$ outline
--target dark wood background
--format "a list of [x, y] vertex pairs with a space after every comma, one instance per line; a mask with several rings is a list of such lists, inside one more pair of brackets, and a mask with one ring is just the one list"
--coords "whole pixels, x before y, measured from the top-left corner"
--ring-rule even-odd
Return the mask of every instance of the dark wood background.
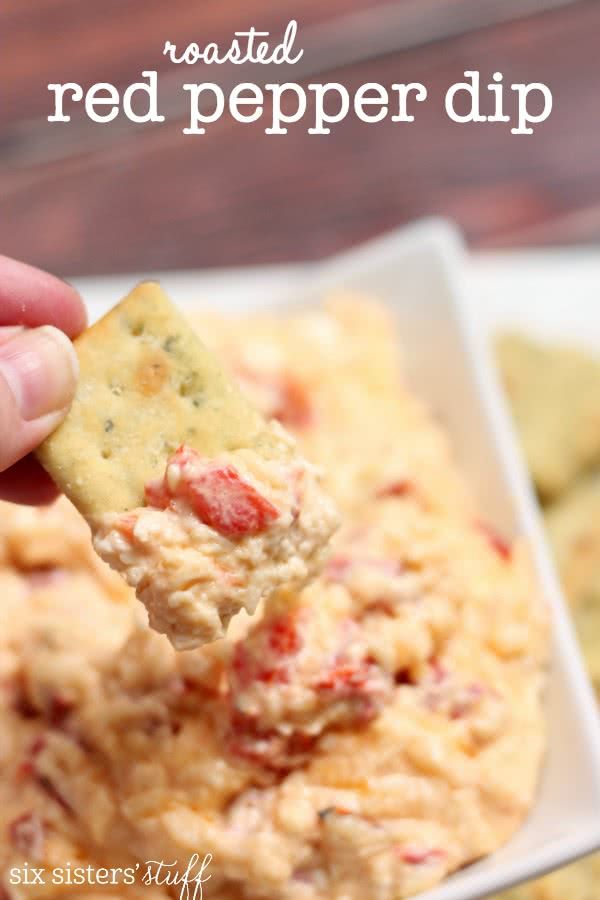
[[[457, 219], [473, 248], [592, 242], [600, 240], [600, 2], [596, 0], [175, 0], [5, 0], [0, 6], [0, 120], [0, 251], [65, 274], [257, 263], [320, 257], [425, 214], [439, 214]], [[224, 85], [270, 77], [261, 67], [175, 67], [160, 54], [165, 40], [230, 43], [233, 31], [251, 25], [280, 34], [291, 17], [299, 21], [304, 68], [284, 74], [290, 80], [342, 81], [350, 90], [365, 82], [422, 81], [431, 92], [413, 124], [362, 124], [351, 115], [327, 136], [308, 136], [305, 125], [293, 126], [284, 138], [264, 135], [265, 124], [239, 125], [225, 117], [201, 137], [183, 137], [182, 81], [216, 80]], [[455, 125], [443, 114], [443, 92], [467, 69], [480, 69], [484, 83], [499, 69], [507, 82], [545, 81], [554, 93], [554, 112], [533, 136], [514, 137], [506, 125]], [[79, 114], [69, 125], [51, 125], [45, 120], [52, 106], [47, 82], [75, 80], [85, 87], [106, 80], [122, 87], [138, 79], [143, 69], [160, 70], [161, 108], [168, 120], [161, 126], [134, 126], [121, 119], [108, 126], [95, 125]], [[281, 69], [273, 80], [285, 80]]]

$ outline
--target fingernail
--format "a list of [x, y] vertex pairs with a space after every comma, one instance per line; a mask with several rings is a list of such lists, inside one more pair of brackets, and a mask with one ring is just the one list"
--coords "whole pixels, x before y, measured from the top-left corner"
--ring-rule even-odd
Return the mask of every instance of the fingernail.
[[0, 345], [0, 373], [8, 384], [23, 419], [29, 421], [65, 408], [69, 405], [73, 397], [78, 375], [78, 360], [71, 341], [64, 333], [51, 325], [22, 331], [6, 343]]

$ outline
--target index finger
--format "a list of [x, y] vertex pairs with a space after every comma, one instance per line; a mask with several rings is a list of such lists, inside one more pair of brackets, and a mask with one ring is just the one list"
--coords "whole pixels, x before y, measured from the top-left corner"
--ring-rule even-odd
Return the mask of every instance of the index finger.
[[0, 255], [0, 326], [9, 325], [24, 325], [30, 327], [48, 324], [53, 325], [63, 331], [71, 338], [75, 337], [85, 329], [87, 321], [85, 307], [81, 298], [77, 291], [61, 279], [21, 262]]

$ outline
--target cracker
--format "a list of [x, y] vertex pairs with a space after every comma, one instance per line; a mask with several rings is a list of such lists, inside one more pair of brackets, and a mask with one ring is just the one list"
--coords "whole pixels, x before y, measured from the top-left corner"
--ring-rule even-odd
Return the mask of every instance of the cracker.
[[511, 891], [498, 895], [490, 900], [595, 900], [599, 897], [598, 888], [600, 881], [600, 854], [596, 853], [557, 871], [543, 878], [517, 888]]
[[143, 283], [75, 341], [81, 371], [76, 395], [67, 418], [36, 452], [40, 462], [82, 514], [91, 519], [107, 512], [122, 512], [143, 505], [145, 482], [163, 475], [166, 459], [183, 442], [208, 456], [242, 447], [250, 447], [268, 456], [283, 452], [272, 430], [223, 371], [217, 361], [156, 283]]
[[553, 500], [582, 472], [600, 459], [600, 362], [584, 352], [570, 347], [543, 345], [517, 334], [506, 334], [497, 341], [497, 356], [527, 461], [537, 488], [543, 500]]
[[571, 604], [575, 623], [590, 676], [600, 697], [600, 473], [585, 478], [546, 512], [546, 523], [551, 545], [556, 559], [563, 586]]

